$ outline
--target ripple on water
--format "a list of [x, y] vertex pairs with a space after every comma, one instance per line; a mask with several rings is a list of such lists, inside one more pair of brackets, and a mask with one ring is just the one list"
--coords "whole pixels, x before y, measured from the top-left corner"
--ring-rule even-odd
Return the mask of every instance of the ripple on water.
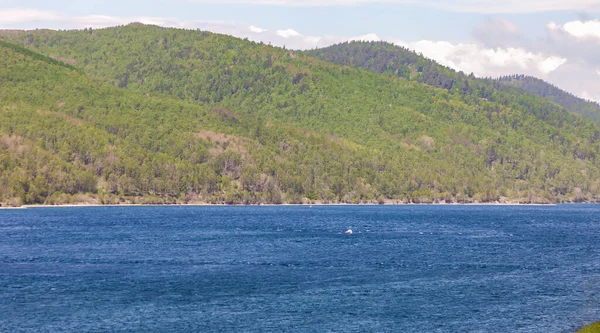
[[[379, 206], [249, 207], [112, 207], [0, 210], [0, 314], [0, 332], [28, 331], [149, 331], [172, 332], [220, 331], [391, 332], [541, 332], [565, 332], [597, 319], [600, 315], [600, 249], [596, 244], [600, 233], [600, 207], [592, 205], [569, 205], [561, 206]], [[353, 235], [342, 235], [352, 225]]]

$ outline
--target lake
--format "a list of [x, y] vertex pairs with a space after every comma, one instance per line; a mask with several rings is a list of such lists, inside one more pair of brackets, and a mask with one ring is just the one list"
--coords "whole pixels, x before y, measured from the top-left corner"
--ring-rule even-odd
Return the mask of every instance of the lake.
[[[0, 332], [118, 332], [568, 332], [600, 318], [600, 205], [519, 206], [404, 206], [302, 206], [216, 207], [210, 206], [41, 208], [0, 211]], [[350, 226], [353, 235], [343, 234]]]

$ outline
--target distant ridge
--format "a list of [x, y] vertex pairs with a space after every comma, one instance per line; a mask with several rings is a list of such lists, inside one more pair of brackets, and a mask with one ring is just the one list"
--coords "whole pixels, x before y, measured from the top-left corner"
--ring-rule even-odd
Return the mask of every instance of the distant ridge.
[[513, 96], [519, 96], [522, 100], [517, 102], [525, 106], [529, 104], [526, 100], [526, 95], [534, 95], [542, 97], [555, 103], [574, 113], [582, 115], [600, 123], [600, 105], [579, 98], [548, 83], [536, 78], [520, 75], [512, 75], [496, 79], [488, 78], [477, 78], [472, 74], [468, 75], [439, 64], [432, 60], [424, 57], [409, 49], [386, 42], [358, 42], [354, 41], [334, 45], [329, 47], [308, 51], [306, 53], [324, 60], [371, 71], [377, 73], [392, 75], [446, 89], [450, 92], [462, 95], [488, 99], [512, 107], [507, 101], [513, 99], [498, 95], [498, 90]]
[[531, 76], [523, 75], [508, 75], [492, 80], [508, 86], [516, 87], [526, 92], [540, 96], [565, 107], [572, 111], [583, 115], [593, 120], [600, 121], [600, 105], [596, 102], [583, 99], [576, 96], [540, 79]]

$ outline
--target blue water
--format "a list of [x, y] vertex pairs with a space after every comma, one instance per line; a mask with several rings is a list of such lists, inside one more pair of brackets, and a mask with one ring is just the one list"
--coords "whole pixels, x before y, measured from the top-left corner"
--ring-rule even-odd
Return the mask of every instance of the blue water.
[[[600, 319], [600, 206], [586, 205], [557, 206], [430, 206], [159, 207], [46, 208], [0, 211], [0, 332], [433, 332], [571, 332], [583, 324]], [[354, 235], [341, 234], [351, 225]]]

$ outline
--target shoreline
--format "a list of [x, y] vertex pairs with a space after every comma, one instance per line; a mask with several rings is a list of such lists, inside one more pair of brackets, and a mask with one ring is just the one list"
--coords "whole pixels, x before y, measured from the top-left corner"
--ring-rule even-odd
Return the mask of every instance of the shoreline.
[[118, 204], [72, 204], [50, 205], [39, 204], [31, 205], [25, 205], [17, 207], [0, 207], [0, 210], [4, 209], [11, 210], [45, 208], [81, 208], [104, 207], [262, 207], [285, 207], [304, 206], [309, 207], [316, 206], [320, 207], [329, 206], [553, 206], [569, 204], [577, 205], [590, 204], [600, 204], [593, 202], [571, 203], [515, 203], [511, 202], [499, 203], [412, 203], [386, 203], [381, 204], [377, 203], [361, 203], [357, 204], [347, 203], [324, 203], [284, 204], [223, 204], [201, 203], [173, 204], [132, 204], [128, 203]]

